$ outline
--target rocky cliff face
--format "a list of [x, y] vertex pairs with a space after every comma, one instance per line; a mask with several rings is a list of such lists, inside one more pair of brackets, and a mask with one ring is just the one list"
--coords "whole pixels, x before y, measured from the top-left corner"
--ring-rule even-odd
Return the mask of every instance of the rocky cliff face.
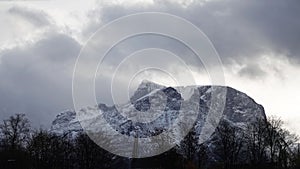
[[[207, 122], [209, 117], [209, 110], [215, 106], [210, 106], [212, 98], [212, 92], [215, 90], [226, 89], [226, 98], [223, 112], [220, 112], [222, 115], [218, 124], [211, 124], [212, 126], [221, 124], [225, 122], [239, 129], [244, 130], [248, 124], [253, 122], [259, 118], [264, 119], [266, 118], [263, 107], [255, 102], [252, 98], [241, 92], [229, 87], [217, 86], [202, 86], [174, 87], [176, 88], [162, 86], [148, 81], [143, 81], [131, 98], [129, 103], [122, 105], [117, 105], [109, 107], [104, 104], [100, 104], [94, 107], [81, 109], [85, 113], [101, 111], [105, 120], [114, 130], [123, 135], [131, 136], [141, 138], [158, 135], [173, 125], [177, 119], [181, 117], [181, 113], [185, 113], [188, 112], [190, 107], [197, 103], [200, 106], [195, 110], [198, 114], [194, 124], [192, 130], [196, 132], [195, 139], [200, 139], [205, 122]], [[73, 135], [82, 131], [81, 125], [76, 118], [76, 112], [69, 110], [59, 114], [53, 122], [52, 124], [51, 131], [58, 134], [69, 133]], [[206, 140], [202, 140], [208, 148], [210, 152], [214, 152], [215, 142], [218, 137], [214, 131]], [[138, 122], [137, 116], [136, 111], [137, 110], [142, 113], [144, 112], [148, 112], [147, 118], [153, 120], [146, 122]], [[179, 145], [181, 140], [177, 140]], [[160, 107], [162, 102], [164, 105]], [[151, 109], [155, 107], [153, 111]], [[119, 113], [121, 111], [124, 113]]]

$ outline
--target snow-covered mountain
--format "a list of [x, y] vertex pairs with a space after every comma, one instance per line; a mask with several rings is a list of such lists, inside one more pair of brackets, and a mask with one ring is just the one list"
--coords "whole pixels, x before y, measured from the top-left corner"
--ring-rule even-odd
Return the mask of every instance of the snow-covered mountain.
[[[174, 87], [167, 87], [147, 81], [143, 81], [136, 90], [128, 103], [121, 105], [116, 105], [111, 107], [101, 104], [91, 107], [83, 108], [79, 114], [92, 114], [93, 116], [88, 116], [98, 120], [93, 120], [92, 123], [105, 123], [100, 120], [105, 120], [116, 132], [124, 135], [142, 138], [158, 135], [169, 128], [179, 128], [178, 130], [174, 129], [174, 131], [179, 131], [181, 126], [175, 125], [182, 116], [188, 112], [196, 112], [196, 116], [192, 116], [188, 120], [189, 116], [184, 116], [185, 120], [195, 121], [192, 127], [201, 143], [204, 141], [207, 146], [213, 148], [214, 140], [218, 137], [204, 128], [210, 126], [214, 129], [219, 124], [226, 122], [240, 129], [244, 129], [248, 124], [253, 122], [259, 118], [264, 119], [266, 118], [263, 107], [255, 102], [255, 101], [244, 93], [229, 87], [221, 86], [200, 86]], [[83, 130], [76, 116], [76, 111], [68, 110], [59, 114], [53, 122], [50, 131], [57, 134], [70, 133], [73, 135]], [[219, 119], [209, 119], [215, 116], [210, 116], [209, 113], [215, 113], [215, 115], [221, 115]], [[102, 118], [95, 117], [98, 111], [102, 112]], [[150, 120], [149, 121], [139, 122], [142, 118]], [[208, 137], [199, 137], [208, 133]], [[223, 110], [222, 112], [214, 112], [214, 111]], [[221, 94], [225, 94], [223, 98]], [[212, 102], [216, 102], [215, 106]], [[178, 137], [175, 133], [174, 137]], [[221, 103], [224, 103], [223, 108]]]

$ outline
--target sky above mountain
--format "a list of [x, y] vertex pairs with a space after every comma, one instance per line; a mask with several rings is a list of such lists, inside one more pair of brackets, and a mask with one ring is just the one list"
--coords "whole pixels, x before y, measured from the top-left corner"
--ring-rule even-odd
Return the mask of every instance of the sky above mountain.
[[[49, 126], [55, 115], [64, 110], [73, 108], [72, 97], [72, 75], [76, 59], [82, 47], [93, 33], [106, 24], [120, 17], [141, 12], [164, 12], [184, 18], [202, 30], [212, 42], [222, 61], [226, 86], [230, 86], [246, 93], [264, 106], [267, 114], [279, 116], [286, 121], [288, 128], [300, 134], [300, 109], [298, 105], [300, 98], [299, 86], [300, 82], [300, 45], [300, 4], [299, 0], [283, 1], [269, 1], [253, 0], [249, 1], [229, 0], [192, 0], [186, 1], [164, 0], [143, 0], [125, 1], [121, 0], [101, 1], [88, 1], [56, 0], [42, 1], [0, 1], [0, 113], [0, 120], [16, 113], [26, 113], [35, 126]], [[112, 50], [104, 66], [109, 67], [123, 55], [135, 49], [150, 46], [156, 44], [164, 49], [173, 50], [185, 60], [187, 65], [192, 67], [198, 85], [212, 84], [204, 67], [200, 67], [194, 64], [192, 57], [187, 57], [188, 51], [173, 40], [165, 37], [153, 36], [148, 35], [130, 39]], [[149, 79], [167, 85], [176, 85], [176, 82], [166, 75], [162, 75], [158, 72], [152, 71], [141, 76], [145, 76]], [[99, 102], [110, 103], [107, 90], [99, 90]], [[103, 79], [95, 82], [99, 85], [107, 82]], [[180, 74], [181, 65], [177, 64], [176, 69]], [[133, 64], [142, 64], [146, 61], [138, 61]], [[104, 72], [104, 76], [110, 76], [109, 72]], [[165, 60], [162, 55], [158, 62]], [[120, 81], [119, 86], [126, 85]], [[170, 61], [170, 65], [177, 63]], [[127, 77], [125, 71], [123, 76]], [[151, 56], [147, 57], [151, 60]]]

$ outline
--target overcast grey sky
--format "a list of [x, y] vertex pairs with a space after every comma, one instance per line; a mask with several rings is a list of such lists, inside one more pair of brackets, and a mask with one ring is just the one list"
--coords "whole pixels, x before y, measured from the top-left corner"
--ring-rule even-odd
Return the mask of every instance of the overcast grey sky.
[[[82, 46], [95, 31], [107, 23], [122, 16], [139, 12], [165, 12], [182, 17], [193, 23], [203, 31], [212, 42], [221, 57], [224, 67], [226, 85], [233, 87], [246, 93], [265, 107], [267, 115], [277, 115], [287, 122], [287, 128], [300, 133], [300, 109], [298, 105], [300, 100], [300, 66], [300, 1], [296, 0], [281, 1], [257, 0], [246, 1], [234, 0], [200, 0], [196, 1], [154, 0], [136, 0], [128, 2], [120, 0], [114, 1], [93, 1], [54, 0], [50, 1], [0, 1], [0, 120], [13, 114], [22, 112], [26, 113], [36, 126], [43, 125], [47, 127], [57, 114], [66, 109], [72, 109], [72, 74], [76, 58]], [[117, 60], [118, 56], [140, 48], [156, 45], [171, 50], [177, 50], [179, 55], [188, 56], [188, 51], [172, 40], [163, 37], [147, 36], [129, 40], [112, 51], [106, 63], [112, 63]], [[194, 69], [199, 76], [198, 84], [210, 84], [208, 79], [200, 79], [205, 72], [204, 68]], [[187, 59], [190, 64], [194, 64], [192, 60]]]

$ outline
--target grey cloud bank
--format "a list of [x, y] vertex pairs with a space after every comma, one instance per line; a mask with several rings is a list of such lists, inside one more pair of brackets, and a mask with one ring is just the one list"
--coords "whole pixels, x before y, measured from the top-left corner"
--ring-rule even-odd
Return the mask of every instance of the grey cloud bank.
[[[230, 68], [239, 64], [239, 68], [235, 74], [237, 78], [241, 77], [249, 79], [262, 79], [274, 72], [270, 72], [260, 65], [262, 55], [269, 55], [275, 59], [279, 56], [288, 60], [290, 64], [298, 65], [300, 60], [300, 19], [300, 1], [295, 0], [287, 1], [269, 1], [253, 0], [249, 1], [229, 0], [224, 1], [214, 0], [206, 2], [192, 1], [185, 5], [169, 1], [156, 0], [149, 4], [128, 5], [124, 2], [119, 4], [99, 3], [88, 14], [90, 19], [89, 23], [79, 35], [86, 39], [97, 29], [107, 23], [124, 15], [150, 11], [165, 12], [185, 18], [200, 28], [210, 39], [220, 55], [225, 67]], [[65, 109], [73, 108], [71, 91], [72, 83], [72, 75], [74, 64], [82, 43], [72, 38], [73, 34], [55, 29], [41, 35], [40, 40], [30, 43], [24, 43], [20, 46], [0, 51], [0, 103], [1, 119], [15, 113], [24, 112], [38, 125], [48, 124], [59, 112]], [[145, 36], [128, 40], [114, 49], [108, 56], [108, 63], [114, 64], [121, 55], [126, 55], [135, 50], [146, 47], [162, 47], [183, 56], [189, 56], [188, 64], [193, 65], [193, 57], [191, 53], [177, 42], [167, 38], [151, 36]], [[7, 14], [18, 17], [34, 25], [36, 29], [47, 26], [56, 27], [55, 22], [56, 18], [52, 18], [45, 11], [33, 10], [19, 5], [8, 9]], [[204, 68], [198, 68], [198, 72], [204, 72]], [[97, 81], [98, 86], [106, 81]], [[279, 77], [282, 70], [277, 70], [275, 66]]]
[[54, 117], [52, 116], [64, 109], [71, 108], [72, 106], [71, 86], [72, 72], [76, 57], [80, 49], [80, 45], [73, 39], [66, 35], [53, 33], [47, 36], [46, 39], [42, 39], [31, 45], [23, 47], [15, 48], [2, 52], [1, 56], [0, 71], [0, 77], [1, 81], [0, 86], [0, 96], [1, 118], [6, 117], [15, 113], [26, 113], [35, 124], [43, 125]]
[[300, 13], [300, 2], [295, 0], [289, 1], [261, 1], [257, 0], [249, 1], [230, 0], [220, 1], [219, 0], [206, 2], [204, 4], [199, 1], [193, 1], [185, 7], [178, 3], [156, 0], [154, 4], [142, 6], [110, 5], [99, 7], [101, 8], [92, 12], [92, 16], [100, 18], [101, 22], [94, 22], [86, 29], [90, 32], [90, 28], [99, 28], [95, 24], [99, 26], [112, 20], [125, 15], [140, 12], [151, 11], [166, 12], [183, 17], [190, 21], [204, 31], [212, 41], [225, 63], [231, 63], [232, 60], [242, 63], [246, 63], [250, 59], [254, 59], [260, 55], [266, 53], [273, 53], [282, 54], [288, 57], [293, 61], [295, 60], [299, 61], [299, 49], [297, 44], [300, 44], [299, 32], [300, 24], [298, 17]]

